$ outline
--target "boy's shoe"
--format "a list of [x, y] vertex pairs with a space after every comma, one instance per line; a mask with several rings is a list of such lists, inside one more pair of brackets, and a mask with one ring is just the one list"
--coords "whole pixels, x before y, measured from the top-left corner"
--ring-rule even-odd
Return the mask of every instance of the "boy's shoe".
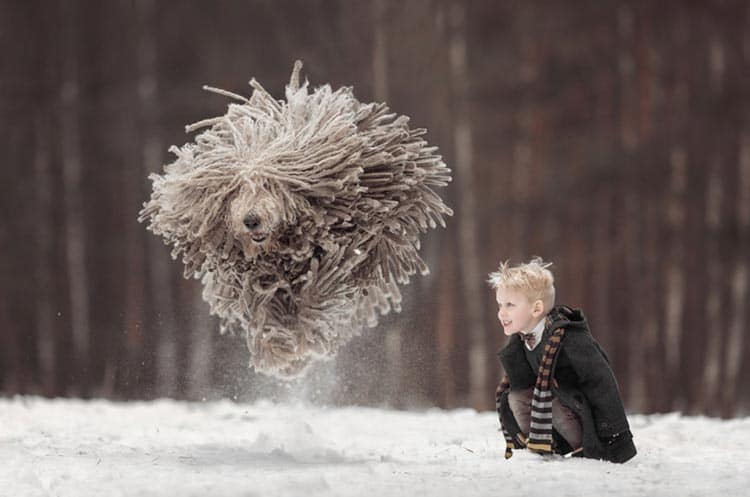
[[553, 444], [553, 452], [556, 454], [565, 455], [570, 453], [574, 450], [564, 438], [557, 431], [553, 426], [552, 432]]

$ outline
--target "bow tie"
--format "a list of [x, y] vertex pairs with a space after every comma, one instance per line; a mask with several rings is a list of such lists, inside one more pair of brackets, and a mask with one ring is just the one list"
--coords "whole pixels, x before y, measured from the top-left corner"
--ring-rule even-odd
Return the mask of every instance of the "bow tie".
[[535, 334], [533, 332], [529, 333], [520, 333], [521, 337], [521, 338], [527, 346], [529, 348], [533, 348], [535, 344], [536, 340]]

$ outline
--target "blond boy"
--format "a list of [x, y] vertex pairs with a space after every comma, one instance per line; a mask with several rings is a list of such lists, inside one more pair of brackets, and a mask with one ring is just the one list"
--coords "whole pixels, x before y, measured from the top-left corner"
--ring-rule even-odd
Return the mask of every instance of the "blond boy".
[[496, 294], [498, 317], [505, 334], [510, 337], [507, 344], [498, 354], [506, 375], [497, 390], [497, 408], [507, 445], [506, 457], [511, 457], [513, 448], [526, 448], [541, 454], [557, 453], [603, 459], [615, 462], [625, 462], [634, 456], [636, 451], [615, 378], [605, 354], [592, 336], [581, 310], [555, 305], [554, 277], [549, 269], [550, 264], [536, 257], [527, 263], [515, 266], [503, 262], [497, 271], [490, 274], [489, 281]]

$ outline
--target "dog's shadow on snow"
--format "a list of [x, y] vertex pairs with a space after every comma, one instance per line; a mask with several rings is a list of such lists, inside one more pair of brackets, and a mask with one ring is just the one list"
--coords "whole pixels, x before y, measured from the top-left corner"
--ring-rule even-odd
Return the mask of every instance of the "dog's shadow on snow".
[[342, 465], [356, 465], [368, 463], [366, 459], [348, 457], [336, 451], [329, 449], [302, 450], [298, 451], [281, 448], [275, 448], [268, 450], [251, 447], [228, 446], [216, 444], [196, 445], [177, 458], [180, 463], [191, 466], [219, 466], [262, 467], [271, 468], [276, 467]]

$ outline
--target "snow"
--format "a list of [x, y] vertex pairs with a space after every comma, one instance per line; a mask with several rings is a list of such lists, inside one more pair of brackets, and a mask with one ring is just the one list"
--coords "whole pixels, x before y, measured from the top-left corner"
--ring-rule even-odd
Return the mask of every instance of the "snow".
[[212, 402], [188, 403], [165, 400], [130, 403], [16, 397], [0, 401], [0, 496], [259, 496], [429, 495], [434, 496], [583, 496], [592, 495], [705, 496], [750, 494], [750, 418], [723, 420], [673, 414], [630, 417], [639, 452], [635, 459], [623, 465], [584, 459], [543, 458], [520, 450], [507, 462], [502, 456], [504, 446], [495, 414], [464, 409], [407, 411], [357, 407], [338, 408], [296, 404]]

